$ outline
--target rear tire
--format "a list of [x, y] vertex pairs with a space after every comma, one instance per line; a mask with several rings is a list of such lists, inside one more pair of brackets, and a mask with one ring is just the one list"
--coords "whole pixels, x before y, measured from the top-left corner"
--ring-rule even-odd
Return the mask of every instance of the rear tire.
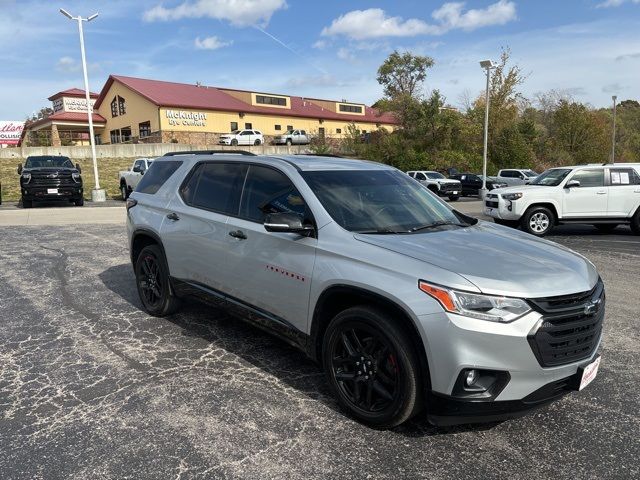
[[527, 210], [521, 219], [521, 227], [527, 232], [538, 237], [542, 237], [548, 234], [552, 229], [555, 223], [555, 216], [552, 211], [545, 207], [537, 206], [533, 206]]
[[254, 142], [254, 145], [257, 146], [261, 145], [261, 141], [258, 139], [257, 138]]
[[136, 260], [135, 267], [136, 283], [138, 292], [144, 308], [151, 315], [161, 317], [169, 315], [177, 311], [180, 305], [180, 300], [172, 293], [169, 281], [169, 273], [164, 255], [161, 249], [158, 245], [150, 245], [143, 248]]
[[31, 200], [25, 200], [23, 197], [22, 200], [22, 204], [23, 208], [28, 209], [28, 208], [32, 208], [33, 204], [33, 201]]
[[630, 226], [632, 231], [635, 235], [640, 235], [640, 208], [638, 208], [638, 209], [634, 215], [631, 220]]
[[422, 383], [418, 359], [409, 336], [400, 326], [397, 321], [384, 311], [366, 306], [358, 306], [343, 311], [331, 320], [323, 338], [322, 361], [329, 384], [341, 407], [357, 420], [378, 428], [389, 428], [399, 425], [419, 412], [421, 401]]
[[604, 233], [609, 233], [613, 231], [618, 225], [619, 224], [594, 224], [593, 226], [598, 230]]
[[128, 198], [130, 194], [129, 190], [125, 182], [120, 185], [121, 199], [125, 202]]

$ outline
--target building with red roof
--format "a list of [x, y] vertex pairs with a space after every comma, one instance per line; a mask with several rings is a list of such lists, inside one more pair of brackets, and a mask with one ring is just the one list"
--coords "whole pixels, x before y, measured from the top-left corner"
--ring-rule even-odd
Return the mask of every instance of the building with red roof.
[[[176, 142], [203, 145], [217, 143], [217, 135], [239, 129], [253, 129], [261, 131], [267, 138], [290, 129], [301, 129], [316, 134], [339, 138], [345, 135], [350, 124], [363, 134], [380, 128], [393, 130], [397, 124], [392, 114], [380, 112], [362, 103], [301, 97], [297, 96], [162, 81], [115, 75], [111, 75], [99, 94], [90, 93], [97, 143], [152, 142]], [[71, 89], [51, 95], [48, 99], [53, 102], [54, 114], [27, 127], [31, 132], [57, 125], [58, 133], [62, 127], [82, 124], [86, 127], [86, 105], [83, 90]]]

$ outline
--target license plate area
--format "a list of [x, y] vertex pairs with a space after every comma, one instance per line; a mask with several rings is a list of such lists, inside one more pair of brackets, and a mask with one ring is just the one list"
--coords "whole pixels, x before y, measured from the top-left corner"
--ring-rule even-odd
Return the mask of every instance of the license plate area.
[[601, 356], [599, 356], [589, 364], [583, 367], [578, 367], [578, 376], [580, 379], [578, 386], [578, 391], [582, 390], [586, 387], [596, 378], [601, 360]]
[[47, 190], [47, 194], [57, 194], [59, 193], [57, 188], [48, 188]]

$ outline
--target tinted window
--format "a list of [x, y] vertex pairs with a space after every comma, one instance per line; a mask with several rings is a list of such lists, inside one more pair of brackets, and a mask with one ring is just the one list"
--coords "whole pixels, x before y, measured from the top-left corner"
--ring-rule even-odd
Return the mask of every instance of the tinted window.
[[508, 178], [516, 177], [518, 176], [517, 172], [509, 171], [510, 170], [505, 170], [501, 172], [500, 176]]
[[635, 170], [631, 169], [611, 169], [610, 172], [610, 182], [611, 186], [639, 185], [640, 185], [640, 177]]
[[306, 205], [300, 194], [289, 179], [283, 173], [267, 167], [251, 166], [245, 183], [240, 210], [240, 216], [253, 221], [263, 223], [266, 214], [283, 212], [296, 213], [302, 216], [306, 216]]
[[180, 166], [183, 162], [179, 161], [158, 161], [149, 166], [144, 176], [142, 177], [135, 190], [140, 193], [155, 194], [159, 189], [171, 176]]
[[427, 177], [422, 173], [418, 172], [415, 174], [415, 178], [418, 180], [422, 180], [423, 181], [427, 179]]
[[575, 180], [580, 181], [580, 187], [599, 187], [604, 186], [604, 169], [595, 169], [593, 170], [582, 170], [577, 172], [571, 177], [570, 181]]
[[182, 196], [185, 202], [192, 206], [232, 215], [237, 215], [242, 187], [248, 166], [241, 164], [209, 163], [205, 163], [198, 166], [182, 190]]
[[27, 158], [25, 164], [25, 168], [74, 168], [73, 164], [68, 157], [60, 156], [31, 156]]

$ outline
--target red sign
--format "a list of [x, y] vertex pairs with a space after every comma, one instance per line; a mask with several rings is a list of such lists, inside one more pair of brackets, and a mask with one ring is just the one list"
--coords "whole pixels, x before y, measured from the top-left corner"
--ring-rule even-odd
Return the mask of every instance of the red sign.
[[24, 126], [24, 122], [20, 121], [0, 121], [0, 145], [17, 145], [20, 139]]

